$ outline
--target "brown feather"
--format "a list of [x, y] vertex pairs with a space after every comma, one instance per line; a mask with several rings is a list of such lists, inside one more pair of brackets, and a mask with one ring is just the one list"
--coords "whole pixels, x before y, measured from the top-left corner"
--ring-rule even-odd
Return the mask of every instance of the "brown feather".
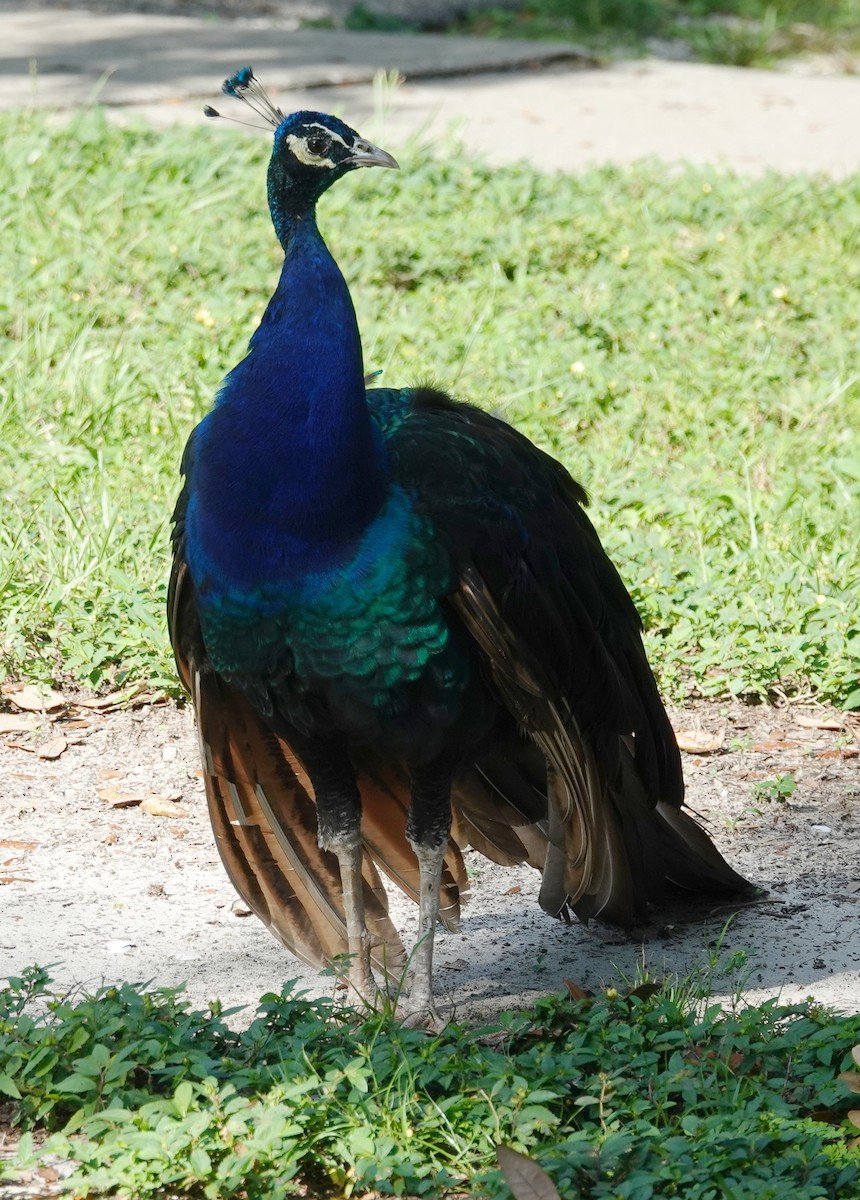
[[500, 865], [510, 866], [526, 862], [538, 869], [542, 867], [547, 844], [544, 830], [519, 812], [500, 791], [490, 785], [478, 770], [472, 770], [456, 783], [452, 795], [455, 840], [462, 846], [469, 846]]

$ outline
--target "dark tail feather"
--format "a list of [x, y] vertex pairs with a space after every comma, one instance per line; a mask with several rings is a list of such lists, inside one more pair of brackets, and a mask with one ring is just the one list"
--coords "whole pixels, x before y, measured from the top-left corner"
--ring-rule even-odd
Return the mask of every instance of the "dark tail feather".
[[[647, 774], [656, 783], [664, 773], [676, 782], [663, 795], [647, 790], [638, 759], [639, 740], [626, 735], [603, 739], [599, 754], [563, 698], [555, 697], [542, 671], [504, 617], [488, 587], [475, 569], [465, 571], [453, 604], [484, 655], [492, 678], [511, 715], [541, 750], [546, 761], [545, 822], [534, 825], [546, 834], [546, 853], [542, 865], [541, 906], [552, 915], [565, 916], [570, 908], [583, 920], [595, 917], [624, 926], [644, 917], [648, 903], [665, 900], [668, 883], [717, 896], [752, 895], [757, 890], [727, 865], [703, 829], [680, 809], [682, 790], [673, 735], [665, 717], [653, 727], [661, 731], [661, 750], [646, 756]], [[490, 842], [510, 848], [479, 812], [471, 821]]]
[[704, 829], [689, 815], [674, 804], [660, 801], [653, 807], [649, 804], [630, 748], [622, 741], [620, 780], [610, 793], [613, 806], [619, 817], [640, 903], [636, 915], [641, 915], [645, 902], [662, 903], [669, 897], [671, 886], [695, 893], [722, 898], [753, 896], [759, 891], [728, 865]]
[[659, 803], [654, 819], [662, 825], [661, 840], [665, 878], [676, 887], [717, 897], [752, 896], [761, 894], [760, 890], [732, 869], [719, 852], [705, 831], [694, 818], [673, 806]]

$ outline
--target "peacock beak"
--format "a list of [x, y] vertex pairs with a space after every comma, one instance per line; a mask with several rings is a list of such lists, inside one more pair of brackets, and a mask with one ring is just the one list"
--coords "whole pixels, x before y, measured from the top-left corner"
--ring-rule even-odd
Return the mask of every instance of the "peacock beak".
[[354, 141], [352, 154], [345, 160], [346, 164], [356, 167], [365, 167], [374, 166], [399, 169], [399, 164], [393, 156], [369, 142], [362, 139]]

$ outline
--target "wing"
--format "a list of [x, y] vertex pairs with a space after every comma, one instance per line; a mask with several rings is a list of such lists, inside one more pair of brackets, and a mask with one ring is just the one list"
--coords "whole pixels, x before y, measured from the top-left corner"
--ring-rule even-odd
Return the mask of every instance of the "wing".
[[[529, 859], [537, 856], [541, 834], [545, 839], [541, 905], [555, 915], [565, 915], [569, 905], [583, 919], [595, 914], [623, 924], [641, 915], [648, 901], [663, 899], [667, 881], [698, 891], [725, 894], [749, 891], [749, 884], [729, 868], [699, 826], [682, 812], [683, 784], [679, 752], [644, 652], [638, 613], [582, 508], [586, 495], [561, 466], [502, 421], [429, 389], [412, 392], [408, 415], [389, 428], [387, 443], [396, 480], [412, 494], [457, 563], [459, 581], [450, 604], [476, 645], [493, 688], [523, 734], [534, 740], [546, 760], [544, 821], [531, 819]], [[488, 820], [505, 823], [491, 797], [472, 807], [470, 823], [480, 834]]]

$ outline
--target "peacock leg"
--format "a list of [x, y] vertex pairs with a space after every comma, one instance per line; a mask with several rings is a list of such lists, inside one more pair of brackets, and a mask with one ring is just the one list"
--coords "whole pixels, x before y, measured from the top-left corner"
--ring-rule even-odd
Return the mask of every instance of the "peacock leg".
[[376, 987], [371, 970], [369, 937], [365, 920], [362, 872], [363, 849], [359, 835], [338, 833], [323, 847], [333, 851], [338, 857], [343, 893], [343, 902], [346, 922], [349, 960], [347, 980], [350, 987], [365, 1004], [373, 1006], [376, 994]]
[[349, 961], [346, 979], [352, 991], [367, 1005], [374, 1005], [377, 991], [371, 969], [370, 958], [370, 941], [365, 920], [362, 872], [363, 850], [361, 838], [361, 802], [352, 765], [344, 745], [338, 739], [326, 739], [303, 747], [301, 755], [314, 789], [317, 811], [319, 846], [337, 855], [341, 879]]
[[441, 1029], [444, 1023], [437, 1012], [433, 996], [432, 973], [435, 932], [439, 915], [441, 874], [451, 826], [450, 792], [451, 784], [450, 774], [423, 770], [413, 772], [411, 802], [407, 834], [419, 863], [419, 921], [418, 940], [414, 951], [409, 995], [398, 1008], [406, 1026]]

